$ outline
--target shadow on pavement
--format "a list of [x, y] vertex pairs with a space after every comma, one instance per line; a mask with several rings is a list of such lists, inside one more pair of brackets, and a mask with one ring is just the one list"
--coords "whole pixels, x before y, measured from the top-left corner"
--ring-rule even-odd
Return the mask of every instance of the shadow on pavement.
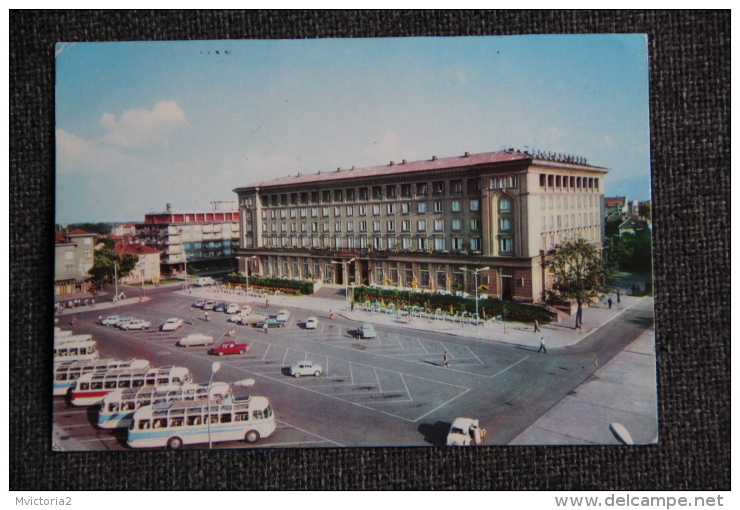
[[447, 445], [446, 444], [447, 435], [452, 423], [439, 421], [434, 424], [422, 424], [418, 427], [418, 431], [424, 436], [424, 441], [430, 445], [441, 446]]

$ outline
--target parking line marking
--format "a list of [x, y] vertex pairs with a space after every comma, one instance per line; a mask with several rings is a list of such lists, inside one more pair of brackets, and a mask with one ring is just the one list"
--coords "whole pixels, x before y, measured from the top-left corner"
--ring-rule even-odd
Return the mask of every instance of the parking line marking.
[[400, 376], [406, 390], [409, 401], [413, 401], [413, 398], [402, 373], [399, 373]]
[[526, 356], [526, 357], [513, 364], [502, 370], [490, 376], [491, 379], [503, 373], [529, 358], [529, 356]]
[[454, 400], [464, 395], [471, 390], [468, 388], [463, 392], [445, 402], [414, 420], [414, 422], [415, 422], [427, 416], [437, 410], [445, 406]]
[[352, 362], [349, 362], [350, 374], [350, 376], [352, 384], [354, 384], [354, 381], [352, 367]]
[[382, 390], [378, 375], [376, 367], [373, 367], [373, 368], [377, 383], [378, 383], [378, 389], [382, 394]]
[[324, 437], [319, 435], [300, 428], [290, 424], [286, 422], [281, 422], [276, 420], [277, 423], [283, 423], [297, 430], [321, 439], [324, 441], [334, 444], [340, 447], [341, 447], [345, 446], [341, 444]]

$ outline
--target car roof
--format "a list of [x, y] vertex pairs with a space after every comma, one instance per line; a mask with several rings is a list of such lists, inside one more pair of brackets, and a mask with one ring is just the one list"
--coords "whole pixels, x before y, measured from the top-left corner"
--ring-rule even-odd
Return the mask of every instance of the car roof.
[[464, 430], [477, 423], [477, 420], [472, 419], [463, 417], [458, 417], [453, 421], [452, 426], [453, 427], [459, 428]]

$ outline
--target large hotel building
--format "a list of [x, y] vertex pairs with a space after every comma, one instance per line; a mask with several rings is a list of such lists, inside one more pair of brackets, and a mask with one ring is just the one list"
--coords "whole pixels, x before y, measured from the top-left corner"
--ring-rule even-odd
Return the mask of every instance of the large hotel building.
[[583, 238], [600, 248], [603, 237], [603, 192], [606, 169], [586, 164], [584, 159], [572, 156], [508, 150], [410, 162], [404, 161], [368, 168], [354, 168], [284, 177], [236, 189], [240, 213], [239, 271], [245, 273], [318, 280], [326, 283], [368, 285], [452, 292], [475, 293], [475, 273], [484, 294], [509, 300], [540, 301], [551, 283], [543, 262], [546, 252], [566, 239]]

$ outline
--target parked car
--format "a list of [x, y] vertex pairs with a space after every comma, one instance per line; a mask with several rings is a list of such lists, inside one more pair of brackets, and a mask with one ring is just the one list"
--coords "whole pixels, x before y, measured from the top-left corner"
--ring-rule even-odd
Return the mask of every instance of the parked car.
[[112, 315], [114, 316], [109, 316], [106, 318], [102, 320], [101, 324], [105, 326], [116, 326], [121, 319], [121, 317], [116, 315]]
[[136, 319], [125, 322], [118, 327], [121, 329], [126, 330], [130, 330], [134, 329], [143, 330], [149, 329], [151, 327], [151, 323], [152, 322], [138, 319]]
[[253, 310], [251, 305], [246, 304], [241, 307], [241, 314], [244, 316], [250, 315], [252, 313], [252, 309]]
[[136, 320], [135, 318], [131, 317], [124, 317], [126, 318], [121, 318], [115, 325], [120, 328], [125, 324], [132, 321]]
[[199, 299], [192, 305], [193, 307], [202, 308], [204, 305], [206, 301], [203, 299]]
[[213, 310], [216, 304], [215, 301], [211, 300], [206, 300], [203, 306], [202, 307], [203, 310]]
[[306, 320], [305, 325], [305, 329], [316, 329], [318, 325], [318, 319], [315, 317], [310, 317]]
[[278, 311], [277, 316], [276, 314], [275, 319], [281, 322], [287, 322], [290, 317], [290, 313], [287, 309], [283, 309]]
[[230, 314], [234, 314], [239, 313], [240, 309], [239, 305], [235, 303], [230, 303], [226, 308], [225, 313]]
[[221, 356], [225, 354], [238, 354], [243, 355], [248, 351], [249, 347], [247, 344], [241, 343], [237, 343], [233, 341], [227, 341], [222, 343], [217, 347], [212, 349], [209, 353]]
[[459, 417], [454, 420], [447, 437], [446, 446], [466, 446], [483, 444], [482, 443], [485, 432], [480, 429], [478, 420], [469, 418]]
[[253, 314], [252, 315], [242, 316], [240, 324], [245, 325], [255, 325], [265, 320], [267, 318], [263, 315]]
[[220, 302], [222, 303], [218, 303], [213, 307], [214, 312], [225, 312], [228, 306], [228, 304], [224, 302]]
[[240, 311], [239, 313], [234, 314], [230, 315], [228, 319], [227, 320], [228, 322], [241, 323], [241, 321], [243, 316]]
[[254, 325], [259, 328], [263, 328], [266, 323], [268, 325], [267, 326], [271, 328], [276, 327], [282, 327], [286, 324], [285, 323], [284, 321], [279, 321], [275, 318], [271, 317], [269, 317], [260, 322]]
[[205, 346], [212, 345], [214, 341], [213, 337], [199, 333], [193, 333], [179, 340], [178, 345], [183, 347], [198, 346]]
[[358, 338], [367, 339], [376, 338], [376, 334], [372, 325], [368, 324], [362, 324], [357, 331]]
[[161, 327], [161, 331], [174, 331], [180, 328], [183, 324], [183, 319], [179, 318], [168, 318], [165, 322]]
[[323, 370], [322, 366], [318, 364], [311, 361], [304, 361], [306, 360], [297, 362], [290, 367], [290, 375], [297, 378], [303, 375], [313, 375], [317, 377], [321, 374]]

